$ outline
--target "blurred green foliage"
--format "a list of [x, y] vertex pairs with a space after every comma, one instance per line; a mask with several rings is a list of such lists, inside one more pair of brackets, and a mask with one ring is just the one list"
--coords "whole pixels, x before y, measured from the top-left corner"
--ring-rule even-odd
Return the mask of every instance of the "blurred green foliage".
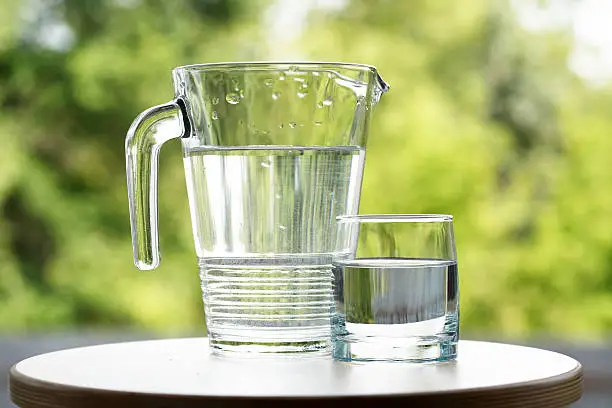
[[161, 152], [160, 227], [164, 257], [161, 268], [153, 273], [137, 272], [132, 264], [124, 169], [124, 135], [138, 112], [172, 98], [170, 68], [188, 63], [244, 60], [299, 59], [362, 62], [376, 65], [392, 88], [377, 108], [369, 142], [361, 212], [454, 213], [461, 277], [463, 329], [518, 337], [542, 332], [560, 336], [595, 337], [612, 332], [612, 149], [612, 87], [593, 88], [568, 70], [567, 61], [572, 39], [566, 31], [528, 32], [520, 27], [507, 1], [466, 0], [458, 3], [441, 0], [384, 1], [350, 0], [342, 8], [311, 9], [302, 34], [295, 38], [270, 29], [271, 1], [227, 0], [1, 0], [0, 31], [0, 330], [7, 331], [86, 326], [134, 326], [169, 331], [204, 326], [179, 145], [175, 140]]

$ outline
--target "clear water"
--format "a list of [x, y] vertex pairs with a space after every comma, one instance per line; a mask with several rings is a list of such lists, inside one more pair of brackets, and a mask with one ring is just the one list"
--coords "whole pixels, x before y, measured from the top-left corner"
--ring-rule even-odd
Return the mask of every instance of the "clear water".
[[335, 286], [334, 291], [334, 357], [344, 360], [401, 360], [428, 361], [447, 360], [455, 357], [458, 338], [458, 323], [459, 305], [457, 264], [453, 261], [426, 259], [376, 258], [339, 262], [334, 265]]
[[328, 350], [330, 343], [330, 312], [333, 302], [331, 259], [336, 245], [336, 215], [357, 213], [364, 159], [364, 150], [352, 147], [265, 147], [197, 149], [185, 152], [185, 164], [196, 251], [198, 256], [207, 323], [211, 345], [220, 350], [255, 352], [318, 352]]

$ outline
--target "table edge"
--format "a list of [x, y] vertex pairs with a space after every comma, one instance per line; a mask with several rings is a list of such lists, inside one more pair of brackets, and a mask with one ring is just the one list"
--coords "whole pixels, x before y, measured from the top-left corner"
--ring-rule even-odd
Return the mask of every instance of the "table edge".
[[19, 372], [15, 363], [9, 371], [9, 390], [12, 401], [18, 406], [24, 408], [67, 408], [87, 406], [91, 408], [106, 407], [111, 404], [116, 408], [137, 406], [144, 407], [174, 407], [189, 408], [199, 406], [205, 401], [212, 408], [232, 406], [268, 407], [290, 403], [294, 406], [306, 406], [314, 402], [338, 402], [367, 403], [381, 400], [391, 407], [398, 406], [404, 407], [406, 403], [423, 404], [430, 406], [443, 406], [483, 408], [510, 407], [557, 407], [566, 406], [581, 398], [583, 385], [583, 366], [576, 360], [577, 366], [570, 371], [556, 376], [504, 386], [470, 388], [458, 391], [450, 391], [413, 393], [357, 395], [258, 396], [196, 395], [157, 393], [140, 393], [121, 390], [110, 390], [58, 384], [32, 378]]

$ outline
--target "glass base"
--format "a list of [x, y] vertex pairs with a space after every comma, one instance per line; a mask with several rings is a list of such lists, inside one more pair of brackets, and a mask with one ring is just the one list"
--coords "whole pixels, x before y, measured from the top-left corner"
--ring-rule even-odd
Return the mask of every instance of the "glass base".
[[332, 347], [333, 359], [350, 362], [362, 362], [377, 361], [422, 363], [431, 362], [439, 362], [455, 360], [457, 356], [457, 343], [455, 339], [432, 337], [357, 339], [353, 337], [349, 339], [336, 338]]

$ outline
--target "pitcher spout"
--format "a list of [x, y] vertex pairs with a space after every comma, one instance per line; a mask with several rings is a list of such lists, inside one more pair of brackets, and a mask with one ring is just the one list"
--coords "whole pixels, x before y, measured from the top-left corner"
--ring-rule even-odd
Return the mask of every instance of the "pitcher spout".
[[375, 78], [374, 99], [373, 101], [376, 105], [379, 101], [381, 96], [385, 93], [390, 89], [390, 85], [383, 79], [377, 71], [375, 71]]
[[376, 79], [380, 95], [386, 92], [390, 89], [390, 85], [382, 78], [378, 72], [376, 74]]

